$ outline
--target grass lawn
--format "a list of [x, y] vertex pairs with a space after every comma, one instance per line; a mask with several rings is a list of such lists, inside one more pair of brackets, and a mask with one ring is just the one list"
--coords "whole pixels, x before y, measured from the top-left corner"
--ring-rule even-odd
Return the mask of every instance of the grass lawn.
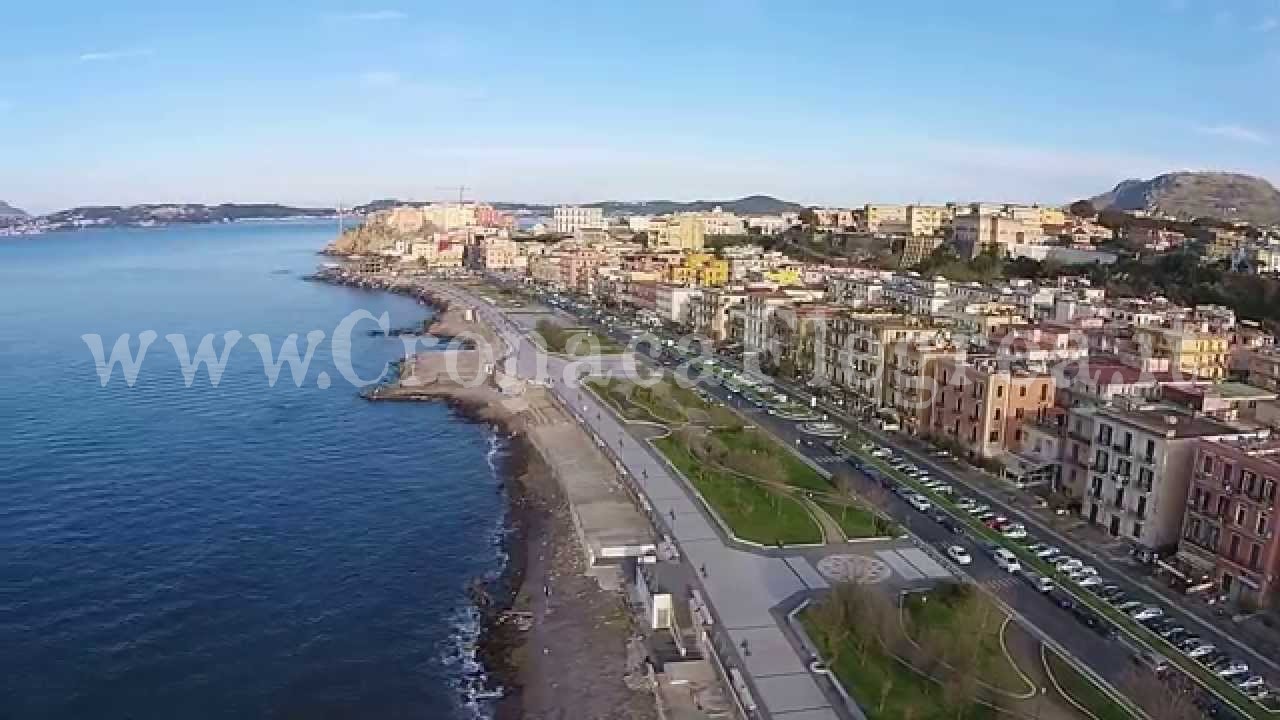
[[1085, 708], [1100, 720], [1133, 720], [1133, 715], [1091, 680], [1083, 675], [1056, 653], [1052, 651], [1046, 651], [1045, 657], [1050, 671], [1065, 694]]
[[709, 411], [710, 406], [691, 390], [683, 387], [669, 378], [665, 378], [654, 386], [648, 388], [617, 378], [591, 379], [587, 382], [612, 405], [630, 419], [656, 421], [670, 425], [689, 422], [689, 410]]
[[[945, 700], [940, 686], [909, 668], [884, 652], [876, 643], [870, 643], [865, 656], [859, 657], [851, 641], [846, 641], [844, 648], [834, 648], [828, 629], [820, 625], [811, 610], [800, 614], [800, 619], [807, 632], [844, 687], [872, 720], [955, 720], [957, 714]], [[976, 705], [964, 715], [965, 720], [988, 720], [997, 714], [986, 706]]]
[[773, 455], [780, 461], [784, 469], [784, 477], [768, 479], [803, 489], [828, 493], [833, 486], [810, 466], [760, 430], [735, 429], [737, 430], [715, 430], [716, 437], [732, 450], [752, 451]]
[[809, 544], [822, 542], [822, 533], [816, 522], [799, 502], [792, 498], [775, 494], [754, 483], [707, 470], [674, 437], [666, 437], [653, 442], [672, 464], [690, 480], [701, 495], [739, 538], [766, 545], [782, 544]]
[[[982, 680], [993, 687], [1016, 694], [1034, 691], [1034, 687], [1025, 680], [1005, 653], [1000, 640], [1001, 627], [1007, 616], [990, 606], [993, 611], [981, 640], [978, 662], [979, 674]], [[983, 632], [976, 627], [965, 627], [973, 623], [973, 618], [965, 616], [959, 609], [964, 600], [957, 596], [948, 596], [942, 591], [908, 595], [906, 603], [906, 611], [914, 624], [916, 637], [924, 629], [937, 629], [949, 634], [961, 632]]]
[[859, 505], [843, 505], [828, 501], [815, 500], [815, 503], [825, 510], [839, 525], [850, 539], [877, 537], [884, 537], [890, 534], [891, 528], [885, 528], [875, 513]]
[[1008, 549], [1018, 557], [1021, 564], [1049, 577], [1081, 603], [1120, 628], [1121, 632], [1150, 647], [1232, 704], [1246, 716], [1258, 720], [1275, 720], [1280, 715], [1256, 703], [1161, 638], [1102, 600], [1060, 576], [1050, 565], [1026, 550], [1023, 544], [1010, 540], [979, 522], [971, 515], [955, 508], [951, 498], [934, 492], [889, 467], [886, 463], [861, 449], [856, 441], [852, 439], [844, 445], [848, 452], [857, 456], [864, 462], [908, 485], [927, 497], [938, 507], [950, 510], [966, 524], [973, 537], [995, 543]]

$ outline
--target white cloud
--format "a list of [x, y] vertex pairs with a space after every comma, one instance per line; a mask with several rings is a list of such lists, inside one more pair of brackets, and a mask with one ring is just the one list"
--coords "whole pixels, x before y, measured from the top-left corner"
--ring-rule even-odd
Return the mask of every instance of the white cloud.
[[1262, 132], [1238, 125], [1232, 124], [1220, 124], [1209, 126], [1204, 126], [1197, 128], [1197, 132], [1208, 135], [1230, 140], [1255, 144], [1270, 144], [1270, 138]]
[[374, 88], [390, 88], [400, 86], [403, 81], [401, 75], [393, 71], [378, 70], [374, 71], [367, 71], [359, 74], [358, 79], [361, 84], [367, 87]]
[[401, 11], [392, 9], [377, 10], [330, 15], [331, 19], [358, 22], [373, 22], [403, 20], [408, 18], [407, 14]]
[[153, 51], [148, 49], [116, 49], [114, 50], [98, 51], [86, 52], [79, 55], [78, 59], [82, 62], [110, 62], [125, 59], [152, 56]]

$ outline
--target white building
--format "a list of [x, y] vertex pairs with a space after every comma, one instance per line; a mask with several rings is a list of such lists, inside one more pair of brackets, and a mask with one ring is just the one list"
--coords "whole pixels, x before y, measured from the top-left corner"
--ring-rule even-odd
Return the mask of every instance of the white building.
[[556, 233], [567, 234], [572, 233], [581, 228], [596, 229], [602, 229], [606, 227], [603, 209], [596, 207], [560, 206], [553, 209], [553, 217], [554, 229]]

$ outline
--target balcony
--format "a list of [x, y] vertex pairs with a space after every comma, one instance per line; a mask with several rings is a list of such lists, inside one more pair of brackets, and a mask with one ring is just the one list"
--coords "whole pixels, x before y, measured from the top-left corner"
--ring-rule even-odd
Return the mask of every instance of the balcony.
[[1216, 565], [1218, 558], [1216, 548], [1209, 545], [1207, 541], [1194, 537], [1185, 537], [1179, 547], [1179, 554], [1185, 554], [1196, 560], [1201, 564], [1211, 566]]
[[1130, 485], [1131, 477], [1127, 474], [1112, 473], [1113, 480], [1120, 486], [1124, 487]]
[[1126, 455], [1131, 455], [1132, 453], [1131, 447], [1129, 445], [1121, 444], [1115, 444], [1111, 447], [1117, 454]]

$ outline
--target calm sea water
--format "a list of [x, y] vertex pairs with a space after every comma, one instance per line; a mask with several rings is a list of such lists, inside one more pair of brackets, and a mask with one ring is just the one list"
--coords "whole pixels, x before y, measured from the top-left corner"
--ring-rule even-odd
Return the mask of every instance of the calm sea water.
[[[499, 572], [502, 499], [495, 470], [502, 447], [489, 428], [460, 421], [441, 405], [366, 403], [340, 378], [328, 338], [320, 345], [300, 388], [285, 369], [275, 387], [268, 387], [259, 350], [245, 338], [234, 348], [219, 387], [212, 387], [203, 368], [188, 389], [166, 334], [181, 333], [193, 351], [206, 333], [266, 334], [277, 352], [285, 335], [333, 328], [354, 309], [389, 313], [394, 326], [426, 318], [426, 310], [408, 299], [304, 282], [333, 226], [280, 224], [84, 232], [0, 241], [0, 698], [0, 718], [462, 718], [475, 714], [461, 699], [470, 621], [465, 590], [470, 579]], [[132, 389], [118, 370], [104, 388], [82, 334], [100, 334], [109, 352], [118, 335], [158, 332]], [[367, 336], [367, 322], [353, 336], [349, 360], [368, 379], [403, 351], [400, 340]], [[334, 380], [327, 390], [317, 386], [321, 370]]]

